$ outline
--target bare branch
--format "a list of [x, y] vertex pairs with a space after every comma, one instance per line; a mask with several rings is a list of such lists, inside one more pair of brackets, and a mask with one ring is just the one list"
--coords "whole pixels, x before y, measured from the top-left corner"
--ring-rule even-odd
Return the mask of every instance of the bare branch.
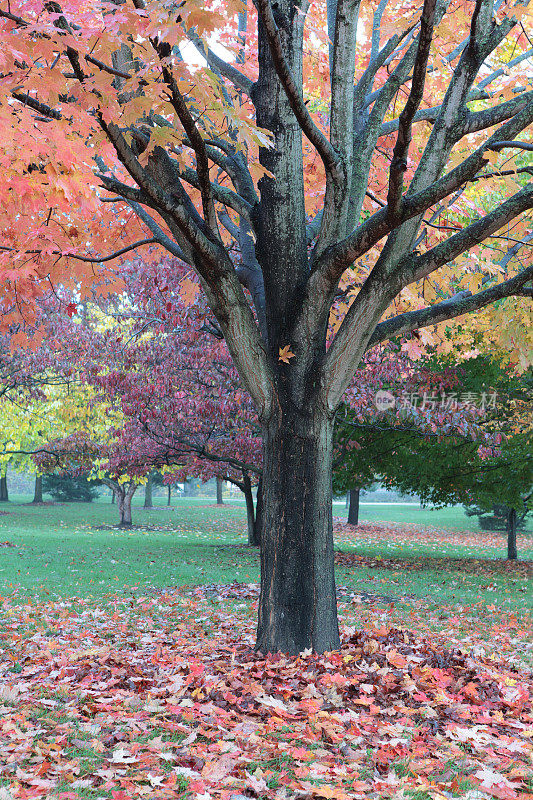
[[390, 0], [380, 0], [380, 1], [373, 15], [372, 27], [371, 48], [370, 61], [374, 60], [378, 54], [379, 50], [380, 40], [381, 23], [383, 14], [389, 1]]
[[271, 6], [270, 0], [257, 0], [257, 7], [263, 24], [278, 77], [282, 85], [292, 110], [303, 132], [316, 149], [323, 161], [327, 172], [333, 174], [338, 174], [339, 156], [328, 139], [315, 124], [298, 89], [286, 60]]
[[483, 90], [508, 70], [525, 60], [533, 56], [533, 48], [530, 49], [521, 54], [510, 61], [503, 67], [501, 67], [494, 71], [477, 84], [476, 91], [480, 91]]
[[131, 201], [126, 201], [137, 215], [151, 231], [156, 241], [173, 255], [182, 260], [186, 263], [190, 263], [186, 257], [183, 251], [163, 230], [138, 202]]
[[[413, 122], [426, 121], [435, 122], [442, 106], [437, 106], [418, 110], [413, 118]], [[390, 134], [398, 130], [399, 127], [400, 117], [382, 124], [380, 131], [380, 137]]]
[[29, 23], [22, 18], [18, 16], [11, 13], [11, 12], [0, 9], [0, 18], [4, 18], [8, 19], [13, 22], [15, 22], [18, 26], [23, 27], [27, 27]]
[[[210, 182], [210, 190], [213, 198], [226, 205], [248, 219], [250, 218], [251, 208], [250, 204], [239, 195], [230, 189], [219, 184]], [[183, 180], [196, 188], [200, 189], [201, 185], [200, 178], [196, 170], [178, 165], [178, 171], [180, 176]]]
[[[502, 137], [509, 134], [513, 136], [522, 131], [533, 122], [533, 103], [528, 103], [522, 110], [505, 123], [483, 144], [478, 148], [459, 165], [429, 185], [405, 198], [399, 222], [402, 223], [425, 212], [429, 208], [451, 194], [477, 174], [487, 161], [484, 155], [494, 142], [502, 141]], [[387, 207], [376, 212], [342, 241], [327, 249], [314, 265], [314, 271], [325, 277], [329, 274], [326, 283], [337, 282], [345, 269], [391, 231], [395, 225], [387, 217]], [[321, 279], [316, 279], [322, 284]]]
[[355, 86], [354, 93], [354, 114], [364, 110], [376, 100], [380, 93], [381, 89], [368, 95], [368, 90], [372, 87], [377, 71], [398, 53], [396, 49], [399, 44], [403, 41], [402, 49], [407, 46], [418, 24], [414, 24], [400, 34], [395, 34], [384, 46], [374, 59], [372, 59]]
[[488, 238], [525, 211], [533, 207], [533, 181], [500, 205], [487, 214], [421, 255], [408, 254], [399, 263], [393, 275], [393, 292], [395, 287], [402, 287], [410, 283], [421, 279], [445, 264], [450, 262], [459, 255]]
[[422, 100], [424, 91], [426, 73], [433, 33], [436, 5], [436, 0], [424, 0], [424, 5], [421, 17], [421, 28], [418, 40], [418, 47], [413, 72], [411, 88], [407, 101], [400, 115], [397, 140], [394, 147], [389, 176], [389, 187], [387, 201], [390, 215], [396, 216], [400, 206], [403, 190], [403, 176], [407, 166], [407, 158], [411, 136], [413, 120]]
[[526, 245], [530, 245], [533, 241], [533, 232], [526, 235], [518, 242], [511, 247], [499, 263], [500, 266], [505, 269], [508, 264], [521, 249]]
[[521, 174], [529, 174], [533, 176], [533, 165], [527, 167], [498, 171], [494, 171], [486, 173], [482, 173], [473, 177], [468, 180], [469, 183], [494, 177], [504, 177], [512, 175]]
[[533, 91], [523, 93], [513, 99], [489, 108], [476, 112], [468, 112], [465, 122], [464, 133], [470, 133], [485, 129], [501, 123], [509, 119], [524, 108], [533, 101]]
[[62, 116], [61, 112], [43, 103], [32, 97], [28, 93], [24, 93], [17, 91], [12, 92], [12, 96], [17, 100], [45, 117], [56, 120], [61, 120]]
[[157, 239], [153, 238], [145, 238], [121, 249], [107, 256], [101, 256], [93, 258], [91, 257], [85, 257], [70, 253], [62, 254], [66, 257], [89, 263], [103, 263], [112, 260], [125, 254], [142, 246], [153, 244], [158, 244]]
[[120, 181], [113, 176], [101, 173], [96, 173], [96, 177], [102, 182], [104, 188], [109, 191], [112, 191], [119, 195], [127, 201], [146, 202], [148, 199], [144, 193], [138, 188], [129, 186]]
[[354, 83], [357, 26], [359, 9], [361, 0], [337, 0], [331, 80], [330, 140], [338, 159], [335, 169], [327, 172], [323, 212], [321, 219], [321, 229], [315, 249], [315, 255], [320, 252], [330, 243], [347, 234], [350, 193], [350, 184], [353, 171]]
[[103, 71], [118, 77], [125, 79], [129, 79], [132, 77], [130, 74], [114, 68], [95, 58], [89, 55], [86, 55], [85, 58], [86, 61], [96, 66]]
[[193, 31], [187, 31], [187, 37], [211, 67], [217, 70], [221, 75], [229, 80], [238, 90], [243, 92], [250, 97], [253, 87], [253, 81], [236, 68], [229, 64], [221, 58], [208, 47], [204, 43], [198, 35]]
[[[110, 261], [127, 253], [141, 246], [157, 243], [156, 238], [145, 238], [123, 248], [107, 256], [89, 257], [81, 256], [73, 253], [65, 252], [58, 250], [52, 251], [51, 255], [56, 255], [89, 263], [102, 263]], [[31, 255], [38, 255], [42, 253], [42, 250], [36, 249], [22, 251], [26, 254]], [[16, 248], [0, 245], [0, 250], [5, 251], [16, 251]]]
[[151, 39], [152, 46], [158, 55], [161, 62], [163, 78], [171, 93], [170, 101], [193, 148], [196, 156], [196, 166], [202, 202], [203, 213], [205, 221], [211, 230], [213, 235], [220, 239], [217, 220], [211, 187], [208, 158], [204, 141], [196, 123], [179, 88], [169, 63], [172, 50], [171, 46], [166, 43]]
[[517, 140], [515, 141], [498, 141], [494, 142], [489, 146], [487, 146], [487, 150], [495, 151], [499, 151], [504, 148], [516, 148], [521, 149], [525, 151], [533, 151], [533, 143], [528, 143]]

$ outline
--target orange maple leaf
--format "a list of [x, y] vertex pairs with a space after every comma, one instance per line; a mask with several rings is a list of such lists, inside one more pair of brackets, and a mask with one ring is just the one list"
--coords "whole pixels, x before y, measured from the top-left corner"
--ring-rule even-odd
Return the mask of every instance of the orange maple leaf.
[[193, 304], [200, 291], [200, 287], [198, 283], [188, 278], [184, 278], [180, 283], [179, 291], [179, 295], [184, 305], [189, 306]]
[[290, 345], [287, 345], [282, 348], [279, 348], [279, 361], [281, 361], [288, 364], [290, 359], [296, 355], [290, 351]]

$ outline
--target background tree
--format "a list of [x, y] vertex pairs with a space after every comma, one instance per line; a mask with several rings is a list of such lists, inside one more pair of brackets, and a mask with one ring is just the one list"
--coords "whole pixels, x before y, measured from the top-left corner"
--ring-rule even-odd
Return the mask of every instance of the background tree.
[[[519, 4], [425, 0], [422, 10], [406, 1], [388, 8], [347, 0], [309, 7], [293, 0], [258, 0], [239, 32], [237, 24], [244, 5], [227, 0], [223, 11], [186, 0], [178, 9], [162, 0], [139, 0], [117, 6], [73, 0], [66, 9], [36, 0], [23, 0], [0, 11], [4, 56], [1, 115], [3, 174], [4, 304], [6, 313], [31, 315], [36, 291], [50, 282], [94, 281], [93, 264], [104, 264], [131, 248], [156, 244], [189, 264], [199, 280], [263, 428], [264, 517], [257, 647], [263, 651], [331, 650], [339, 646], [334, 575], [331, 506], [332, 429], [334, 415], [365, 351], [379, 342], [460, 316], [511, 294], [529, 293], [533, 267], [525, 250], [496, 273], [483, 256], [483, 242], [506, 248], [528, 234], [526, 211], [533, 206], [533, 185], [521, 167], [508, 177], [515, 154], [532, 145], [520, 138], [533, 121], [532, 93], [515, 78], [528, 52], [529, 7]], [[240, 47], [238, 67], [211, 54], [206, 43], [216, 33]], [[211, 67], [200, 77], [181, 56], [176, 45], [191, 38]], [[484, 184], [501, 176], [506, 189], [466, 216]], [[306, 196], [306, 177], [314, 189]]]
[[42, 486], [45, 493], [50, 495], [55, 500], [59, 502], [91, 502], [98, 497], [97, 481], [89, 481], [85, 475], [75, 475], [66, 473], [60, 474], [51, 473], [53, 474], [44, 475]]
[[[429, 359], [427, 363], [433, 382], [438, 381], [445, 394], [424, 390], [418, 394], [418, 402], [421, 408], [425, 397], [428, 408], [433, 404], [450, 405], [447, 424], [429, 418], [427, 426], [417, 425], [411, 414], [387, 412], [373, 420], [357, 421], [348, 415], [338, 432], [345, 456], [338, 468], [337, 481], [346, 483], [351, 473], [366, 469], [365, 476], [379, 477], [388, 487], [407, 493], [417, 494], [424, 505], [473, 504], [488, 513], [497, 501], [507, 506], [508, 558], [516, 558], [516, 522], [530, 507], [533, 482], [533, 432], [531, 426], [531, 377], [529, 372], [522, 376], [515, 375], [495, 357], [477, 356], [449, 369], [450, 359]], [[483, 415], [475, 412], [469, 424], [464, 426], [469, 412], [459, 406], [463, 403], [483, 402], [485, 406]]]
[[115, 493], [119, 516], [119, 528], [132, 528], [132, 499], [139, 485], [144, 482], [146, 473], [150, 470], [150, 465], [143, 464], [133, 465], [130, 452], [126, 462], [120, 440], [110, 434], [98, 439], [92, 438], [84, 431], [79, 431], [67, 437], [62, 437], [48, 442], [46, 448], [34, 456], [39, 468], [48, 473], [66, 477], [73, 476], [78, 477], [82, 476], [95, 477], [111, 489]]

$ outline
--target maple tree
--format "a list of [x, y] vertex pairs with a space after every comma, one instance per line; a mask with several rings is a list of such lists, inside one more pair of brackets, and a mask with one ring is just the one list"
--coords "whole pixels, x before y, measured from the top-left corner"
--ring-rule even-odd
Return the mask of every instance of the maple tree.
[[119, 296], [99, 298], [85, 305], [83, 315], [50, 320], [49, 325], [57, 350], [69, 356], [70, 369], [75, 369], [78, 379], [94, 388], [102, 402], [115, 409], [123, 421], [116, 450], [122, 448], [124, 461], [149, 464], [164, 471], [163, 480], [173, 483], [194, 476], [205, 482], [212, 478], [229, 481], [240, 488], [246, 497], [250, 543], [258, 544], [258, 522], [252, 492], [253, 486], [259, 482], [261, 470], [261, 437], [256, 415], [247, 393], [242, 389], [226, 345], [204, 300], [198, 297], [192, 305], [183, 295], [183, 284], [188, 271], [173, 258], [151, 265], [136, 261], [122, 268], [120, 274], [125, 289]]
[[[263, 429], [264, 461], [262, 577], [257, 646], [262, 651], [332, 650], [339, 646], [333, 563], [331, 472], [333, 416], [365, 351], [390, 337], [435, 325], [511, 295], [531, 296], [532, 268], [528, 248], [516, 250], [502, 271], [487, 258], [483, 242], [508, 250], [525, 242], [533, 186], [517, 156], [533, 147], [523, 136], [533, 120], [533, 103], [519, 67], [528, 56], [529, 8], [526, 4], [425, 0], [422, 11], [408, 0], [390, 7], [348, 0], [306, 6], [289, 0], [257, 0], [255, 10], [230, 0], [221, 8], [187, 0], [178, 7], [164, 0], [140, 0], [119, 4], [22, 0], [0, 8], [3, 47], [0, 119], [3, 179], [2, 301], [6, 311], [34, 321], [34, 296], [50, 283], [94, 283], [96, 264], [105, 266], [136, 247], [158, 245], [192, 267], [222, 331], [244, 387], [249, 391]], [[199, 69], [182, 58], [178, 45], [190, 39], [207, 59], [208, 67]], [[236, 59], [224, 61], [205, 44], [215, 33]], [[484, 205], [475, 202], [485, 187]]]

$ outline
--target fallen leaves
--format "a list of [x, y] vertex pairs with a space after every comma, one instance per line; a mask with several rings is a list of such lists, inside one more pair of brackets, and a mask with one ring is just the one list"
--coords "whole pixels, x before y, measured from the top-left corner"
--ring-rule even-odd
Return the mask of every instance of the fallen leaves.
[[343, 552], [335, 552], [335, 563], [346, 567], [355, 566], [362, 566], [399, 571], [422, 571], [430, 569], [438, 571], [458, 571], [465, 573], [483, 574], [489, 576], [494, 573], [503, 574], [510, 574], [533, 579], [533, 561], [514, 561], [474, 558], [468, 559], [451, 557], [451, 558], [424, 556], [393, 558], [387, 558], [361, 555], [357, 553]]
[[[80, 600], [18, 606], [2, 603], [0, 642], [16, 650], [21, 671], [15, 672], [7, 652], [0, 657], [0, 733], [3, 745], [0, 779], [9, 785], [10, 800], [95, 798], [167, 800], [176, 796], [196, 800], [292, 800], [426, 797], [441, 800], [456, 795], [517, 800], [527, 797], [533, 752], [533, 677], [527, 670], [463, 647], [449, 635], [423, 634], [425, 618], [412, 612], [409, 627], [391, 623], [392, 611], [378, 613], [370, 608], [364, 627], [343, 627], [342, 651], [317, 657], [309, 653], [292, 658], [254, 653], [251, 605], [257, 601], [257, 584], [235, 584], [156, 593], [128, 600], [108, 598], [105, 605], [89, 605]], [[348, 605], [349, 614], [367, 613]]]

